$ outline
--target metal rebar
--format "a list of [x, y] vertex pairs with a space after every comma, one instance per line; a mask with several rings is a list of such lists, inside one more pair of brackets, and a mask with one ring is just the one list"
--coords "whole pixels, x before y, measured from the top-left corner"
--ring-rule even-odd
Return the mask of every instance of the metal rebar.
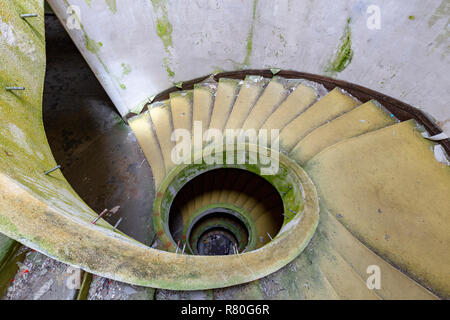
[[273, 240], [270, 234], [268, 232], [267, 234], [269, 237], [272, 242]]
[[10, 91], [18, 91], [25, 90], [25, 87], [17, 87], [14, 86], [10, 87], [6, 87], [5, 90]]
[[289, 187], [288, 188], [286, 191], [280, 192], [284, 197], [292, 188], [291, 186]]
[[175, 252], [177, 255], [179, 247], [180, 243], [180, 240], [178, 240], [177, 245], [176, 252]]
[[22, 14], [19, 16], [23, 19], [33, 17], [38, 17], [38, 14]]
[[61, 165], [57, 165], [57, 166], [49, 170], [44, 172], [45, 175], [47, 175], [61, 168]]
[[182, 255], [183, 255], [185, 250], [186, 244], [187, 243], [185, 243], [182, 250]]
[[105, 209], [90, 223], [94, 224], [105, 214], [110, 210], [106, 209]]
[[123, 219], [123, 217], [121, 217], [114, 226], [113, 231], [115, 231]]

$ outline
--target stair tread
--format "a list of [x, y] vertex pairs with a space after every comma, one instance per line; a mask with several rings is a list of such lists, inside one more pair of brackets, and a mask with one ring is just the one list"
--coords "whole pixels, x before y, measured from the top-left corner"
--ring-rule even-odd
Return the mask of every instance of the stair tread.
[[317, 102], [307, 109], [286, 126], [281, 132], [279, 139], [281, 147], [288, 152], [295, 146], [298, 141], [314, 129], [331, 120], [355, 108], [360, 103], [348, 95], [338, 88], [335, 88]]
[[261, 128], [264, 129], [276, 129], [280, 130], [317, 100], [318, 96], [317, 91], [313, 87], [301, 84], [295, 88], [295, 89], [277, 109], [270, 115]]
[[166, 168], [160, 146], [154, 130], [149, 110], [144, 113], [129, 120], [130, 127], [133, 131], [144, 154], [151, 168], [156, 188], [158, 188], [165, 176], [166, 172]]
[[174, 142], [172, 142], [171, 137], [173, 131], [171, 110], [170, 107], [170, 102], [168, 100], [152, 104], [151, 108], [149, 109], [152, 121], [159, 143], [162, 153], [166, 169], [167, 174], [175, 165], [172, 159], [172, 151], [174, 146]]
[[273, 77], [268, 84], [243, 123], [242, 128], [244, 130], [252, 129], [259, 130], [261, 126], [274, 110], [290, 93], [289, 89], [295, 87], [296, 83], [292, 80], [289, 81], [286, 79], [278, 77]]
[[170, 106], [172, 114], [173, 128], [174, 130], [179, 129], [185, 129], [191, 132], [192, 128], [193, 99], [193, 90], [187, 91], [181, 91], [175, 92], [170, 94]]
[[431, 287], [443, 296], [450, 296], [450, 279], [447, 267], [450, 263], [448, 248], [450, 241], [450, 230], [448, 186], [450, 185], [450, 167], [436, 160], [433, 151], [435, 144], [423, 138], [415, 121], [410, 120], [339, 142], [319, 153], [308, 162], [305, 168], [315, 184], [323, 207], [329, 211], [341, 215], [340, 221], [346, 225], [348, 229], [378, 254], [388, 259], [407, 273], [415, 275], [419, 282]]
[[356, 136], [394, 124], [397, 120], [375, 101], [370, 101], [363, 104], [333, 120], [315, 129], [298, 142], [291, 152], [290, 156], [300, 164], [305, 163], [322, 150], [342, 140]]
[[239, 93], [233, 106], [228, 119], [225, 126], [225, 129], [241, 129], [243, 124], [251, 109], [254, 105], [268, 83], [268, 80], [262, 77], [258, 76], [247, 76], [240, 88]]
[[212, 109], [214, 104], [214, 100], [217, 89], [217, 83], [206, 82], [204, 83], [194, 85], [193, 102], [193, 121], [199, 121], [202, 123], [202, 127], [205, 131], [209, 127], [211, 118]]
[[221, 78], [219, 82], [214, 103], [209, 128], [213, 129], [217, 129], [221, 131], [224, 129], [227, 120], [234, 104], [241, 85], [244, 81], [233, 79]]

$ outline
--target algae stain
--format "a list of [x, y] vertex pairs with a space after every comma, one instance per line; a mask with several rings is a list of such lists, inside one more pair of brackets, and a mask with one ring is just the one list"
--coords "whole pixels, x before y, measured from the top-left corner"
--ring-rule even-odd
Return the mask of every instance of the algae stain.
[[416, 19], [416, 17], [412, 15], [411, 15], [407, 18], [412, 21]]
[[85, 2], [90, 8], [91, 6], [91, 4], [92, 0], [85, 0]]
[[168, 48], [168, 47], [172, 46], [172, 26], [167, 17], [163, 16], [162, 18], [158, 18], [157, 21], [157, 34], [160, 39], [161, 39], [166, 50], [167, 52]]
[[106, 3], [110, 11], [114, 14], [117, 12], [117, 5], [116, 0], [105, 0]]
[[325, 71], [326, 72], [331, 75], [334, 75], [342, 71], [351, 63], [354, 53], [352, 49], [351, 32], [350, 26], [351, 18], [348, 18], [342, 37], [340, 39], [340, 44], [334, 58], [330, 62], [328, 66]]
[[258, 0], [254, 0], [253, 3], [252, 20], [250, 29], [247, 37], [246, 46], [246, 55], [242, 64], [243, 66], [247, 66], [248, 67], [250, 63], [250, 56], [252, 52], [253, 46], [253, 40], [254, 28], [256, 17], [256, 10], [257, 8]]
[[163, 60], [163, 67], [165, 68], [169, 78], [173, 79], [175, 75], [174, 71], [170, 67], [171, 53], [169, 48], [173, 46], [172, 34], [173, 30], [172, 24], [170, 22], [168, 16], [168, 12], [165, 0], [151, 0], [151, 2], [156, 16], [157, 14], [156, 26], [156, 30], [157, 36], [161, 39], [167, 56]]
[[92, 39], [86, 34], [85, 35], [85, 43], [86, 49], [90, 52], [97, 55], [100, 49], [103, 45], [101, 42], [97, 42]]
[[129, 74], [130, 72], [131, 74], [131, 66], [129, 64], [123, 63], [121, 64], [122, 68], [122, 77]]

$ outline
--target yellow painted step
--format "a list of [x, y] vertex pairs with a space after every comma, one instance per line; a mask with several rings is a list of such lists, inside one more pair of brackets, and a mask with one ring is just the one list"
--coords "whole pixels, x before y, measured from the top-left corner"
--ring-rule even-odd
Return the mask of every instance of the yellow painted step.
[[130, 126], [133, 131], [144, 154], [151, 168], [153, 177], [154, 177], [155, 186], [157, 189], [165, 176], [166, 171], [163, 157], [156, 134], [154, 130], [149, 110], [140, 115], [132, 118], [129, 121]]
[[259, 130], [262, 125], [272, 113], [286, 98], [289, 94], [291, 88], [295, 86], [298, 82], [297, 83], [292, 80], [288, 80], [283, 78], [277, 77], [273, 77], [257, 101], [244, 122], [242, 128], [246, 130], [250, 129]]
[[322, 150], [342, 140], [360, 135], [372, 131], [394, 124], [396, 121], [392, 115], [375, 101], [370, 101], [325, 124], [314, 130], [305, 137], [299, 141], [292, 151], [290, 156], [302, 165]]
[[367, 286], [366, 279], [362, 278], [334, 249], [330, 247], [322, 248], [322, 251], [318, 253], [317, 263], [330, 284], [338, 295], [340, 299], [350, 300], [377, 300], [381, 299], [374, 290], [370, 290]]
[[240, 88], [239, 94], [233, 107], [230, 113], [230, 115], [225, 126], [225, 129], [241, 129], [244, 122], [252, 108], [262, 93], [268, 82], [268, 80], [262, 77], [258, 76], [247, 76]]
[[227, 120], [232, 109], [240, 89], [240, 87], [243, 81], [234, 79], [221, 78], [219, 81], [211, 117], [209, 128], [213, 128], [222, 131], [224, 128]]
[[342, 217], [340, 221], [356, 236], [376, 253], [386, 258], [409, 274], [422, 285], [430, 288], [442, 298], [450, 298], [450, 278], [449, 274], [450, 256], [448, 248], [450, 241], [450, 167], [436, 160], [433, 151], [435, 144], [422, 137], [420, 127], [411, 120], [339, 142], [319, 153], [307, 163], [305, 169], [315, 183], [323, 207], [333, 214], [338, 214]]
[[313, 103], [317, 100], [318, 96], [316, 89], [308, 85], [300, 84], [295, 89], [286, 99], [270, 116], [265, 122], [260, 129], [267, 129], [265, 130], [276, 129], [280, 130], [283, 128], [296, 117], [304, 111]]
[[166, 169], [167, 174], [175, 165], [172, 159], [172, 150], [175, 145], [171, 140], [171, 136], [173, 131], [172, 123], [172, 119], [171, 112], [168, 99], [167, 101], [161, 102], [156, 102], [151, 105], [149, 110], [154, 128], [162, 153]]
[[214, 98], [216, 93], [217, 87], [216, 83], [206, 82], [204, 83], [197, 84], [194, 86], [193, 97], [193, 121], [197, 121], [201, 122], [203, 130], [205, 131], [209, 128], [211, 117], [212, 110], [214, 103]]
[[321, 209], [320, 228], [326, 235], [325, 239], [327, 245], [343, 258], [361, 278], [366, 280], [374, 271], [367, 272], [367, 269], [372, 266], [379, 267], [381, 278], [380, 289], [374, 289], [377, 295], [384, 299], [436, 299], [436, 296], [400, 271], [395, 268], [373, 252], [363, 244], [355, 237], [339, 222], [337, 217], [332, 215], [326, 209]]
[[291, 122], [281, 131], [279, 139], [281, 148], [289, 152], [297, 143], [301, 139], [316, 128], [355, 108], [360, 103], [345, 93], [340, 88], [335, 88], [313, 105], [301, 114]]
[[193, 99], [193, 93], [190, 89], [190, 91], [182, 91], [174, 92], [170, 94], [170, 104], [172, 113], [172, 117], [173, 125], [174, 130], [179, 129], [185, 129], [191, 132], [192, 128]]

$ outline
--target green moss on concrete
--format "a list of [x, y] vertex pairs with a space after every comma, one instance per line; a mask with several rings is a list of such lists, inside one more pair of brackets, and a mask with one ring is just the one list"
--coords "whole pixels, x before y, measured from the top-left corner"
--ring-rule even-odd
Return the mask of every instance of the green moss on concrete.
[[256, 15], [258, 0], [253, 0], [252, 18], [251, 23], [250, 29], [247, 37], [246, 44], [246, 55], [242, 64], [247, 67], [250, 65], [250, 57], [252, 52], [253, 46], [253, 40], [254, 28], [256, 19]]
[[167, 56], [163, 60], [163, 66], [165, 69], [169, 78], [169, 79], [173, 80], [175, 75], [174, 71], [170, 67], [171, 52], [169, 48], [173, 47], [173, 43], [172, 36], [173, 28], [168, 16], [167, 4], [165, 0], [151, 0], [154, 11], [157, 16], [156, 25], [156, 32], [157, 36], [161, 39], [165, 51]]
[[122, 68], [122, 76], [125, 76], [131, 73], [132, 69], [130, 65], [126, 63], [123, 63], [121, 64]]
[[164, 17], [157, 19], [157, 22], [156, 29], [158, 37], [162, 40], [163, 43], [165, 48], [167, 48], [172, 45], [172, 32], [173, 30], [172, 25], [166, 16], [162, 16]]
[[117, 12], [117, 5], [116, 0], [105, 0], [106, 3], [110, 11], [114, 14]]
[[341, 72], [351, 63], [354, 53], [352, 48], [351, 33], [350, 22], [351, 24], [351, 18], [348, 18], [342, 37], [340, 39], [340, 43], [337, 51], [326, 69], [326, 72], [332, 75]]
[[86, 34], [85, 35], [85, 46], [88, 51], [94, 54], [98, 54], [99, 51], [102, 46], [102, 44], [101, 42], [97, 42], [92, 39]]

